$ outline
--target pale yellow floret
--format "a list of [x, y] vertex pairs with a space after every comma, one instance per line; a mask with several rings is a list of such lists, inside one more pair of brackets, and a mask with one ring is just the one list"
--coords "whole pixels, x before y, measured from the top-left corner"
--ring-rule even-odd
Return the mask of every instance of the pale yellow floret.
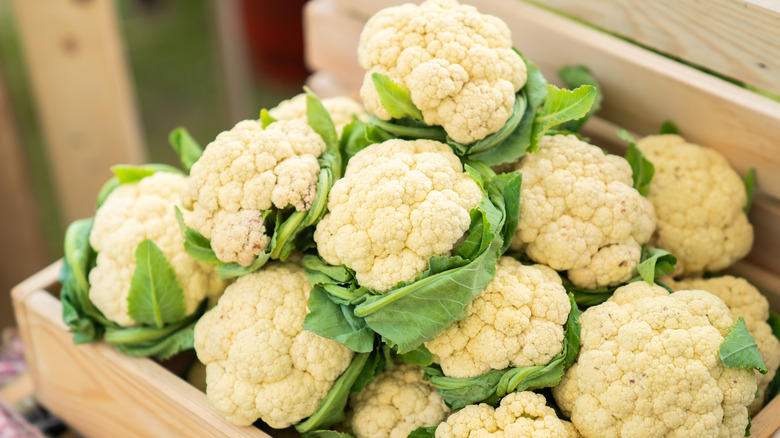
[[233, 424], [249, 425], [259, 418], [273, 428], [285, 428], [311, 415], [330, 390], [334, 382], [349, 365], [354, 353], [343, 345], [303, 329], [302, 325], [308, 310], [308, 298], [311, 288], [302, 267], [292, 262], [267, 264], [262, 270], [241, 277], [225, 290], [217, 305], [203, 316], [195, 326], [194, 343], [198, 359], [206, 365], [207, 397], [214, 407]]
[[606, 303], [587, 309], [581, 316], [581, 347], [576, 361], [566, 372], [560, 384], [553, 388], [553, 395], [563, 413], [569, 416], [576, 429], [585, 437], [742, 437], [748, 422], [747, 406], [753, 401], [757, 386], [753, 370], [742, 368], [724, 368], [718, 354], [720, 346], [734, 323], [726, 304], [713, 294], [700, 290], [679, 291], [672, 294], [660, 287], [643, 282], [636, 282], [619, 288]]
[[278, 121], [263, 129], [261, 123], [255, 120], [244, 120], [233, 128], [220, 134], [206, 148], [202, 156], [192, 167], [187, 191], [183, 199], [183, 205], [193, 211], [187, 224], [209, 239], [218, 259], [223, 262], [237, 262], [244, 266], [250, 265], [261, 251], [267, 248], [270, 241], [269, 233], [263, 225], [262, 212], [273, 208], [282, 209], [291, 205], [298, 211], [308, 210], [314, 200], [320, 167], [317, 160], [326, 148], [324, 141], [308, 124], [300, 120]]
[[449, 377], [462, 378], [474, 377], [493, 370], [500, 370], [512, 366], [544, 365], [561, 352], [564, 334], [563, 329], [570, 311], [570, 301], [557, 273], [544, 265], [525, 266], [508, 256], [499, 259], [495, 277], [477, 297], [466, 307], [467, 317], [441, 332], [431, 341], [425, 344], [434, 356], [434, 361], [440, 364], [445, 375]]
[[158, 172], [135, 183], [122, 184], [113, 191], [97, 211], [90, 237], [90, 244], [98, 253], [96, 266], [90, 271], [89, 278], [90, 285], [89, 298], [107, 318], [122, 326], [138, 325], [128, 314], [128, 298], [131, 281], [136, 267], [135, 252], [139, 243], [146, 239], [151, 239], [165, 255], [183, 289], [185, 302], [186, 314], [192, 314], [204, 299], [220, 295], [226, 285], [210, 267], [194, 260], [185, 251], [174, 210], [185, 187], [185, 176], [168, 172]]
[[407, 4], [382, 10], [368, 20], [360, 36], [358, 55], [360, 64], [367, 72], [361, 88], [361, 96], [369, 112], [382, 119], [389, 120], [391, 116], [382, 106], [371, 78], [372, 73], [383, 73], [410, 90], [412, 100], [422, 112], [426, 124], [441, 125], [454, 140], [467, 145], [499, 130], [512, 114], [516, 93], [526, 83], [527, 71], [523, 60], [512, 48], [511, 34], [505, 22], [494, 16], [479, 13], [474, 7], [460, 4], [454, 0], [428, 0], [419, 5]]
[[528, 391], [510, 393], [502, 399], [499, 408], [494, 408], [488, 404], [470, 405], [454, 413], [444, 422], [437, 427], [434, 438], [580, 438], [579, 434], [571, 423], [558, 418], [554, 410], [546, 405], [545, 396]]
[[400, 281], [410, 281], [427, 268], [430, 257], [448, 256], [470, 225], [469, 211], [478, 206], [483, 194], [475, 181], [464, 172], [460, 162], [447, 145], [431, 140], [408, 141], [395, 139], [364, 148], [350, 160], [343, 178], [335, 183], [329, 195], [328, 213], [317, 226], [314, 236], [319, 253], [326, 262], [333, 265], [344, 264], [355, 271], [359, 284], [381, 291], [388, 291]]
[[742, 209], [746, 203], [746, 192], [742, 180], [722, 155], [715, 150], [691, 143], [676, 135], [658, 135], [642, 138], [636, 145], [655, 166], [655, 173], [650, 186], [648, 197], [655, 209], [658, 223], [656, 232], [653, 238], [653, 245], [671, 252], [678, 259], [676, 275], [696, 275], [705, 272], [716, 272], [726, 268], [749, 253], [753, 242], [753, 229]]
[[560, 271], [568, 271], [568, 277], [574, 285], [585, 288], [618, 285], [634, 276], [641, 256], [641, 246], [649, 240], [655, 227], [655, 218], [651, 203], [633, 188], [632, 171], [626, 160], [619, 156], [604, 154], [602, 150], [573, 136], [556, 135], [543, 137], [540, 141], [538, 152], [525, 155], [516, 169], [523, 174], [520, 218], [517, 231], [511, 243], [513, 249], [524, 249], [531, 259]]
[[[329, 114], [336, 128], [337, 132], [340, 136], [344, 126], [351, 122], [354, 116], [365, 122], [368, 122], [368, 115], [361, 103], [345, 96], [337, 96], [339, 97], [326, 98], [320, 99], [325, 109]], [[277, 120], [300, 120], [306, 122], [307, 101], [305, 92], [290, 99], [281, 102], [275, 107], [268, 111], [270, 116]]]
[[680, 281], [664, 280], [673, 290], [696, 289], [705, 290], [721, 298], [730, 309], [732, 316], [735, 320], [740, 317], [744, 318], [746, 326], [756, 341], [758, 350], [761, 355], [768, 370], [767, 374], [756, 373], [759, 395], [749, 407], [751, 414], [755, 414], [764, 404], [766, 393], [766, 389], [774, 377], [780, 364], [780, 341], [773, 335], [771, 327], [766, 322], [769, 317], [769, 305], [766, 297], [760, 293], [757, 288], [744, 279], [731, 276], [725, 276], [706, 279], [685, 279]]
[[423, 371], [418, 365], [402, 364], [380, 374], [360, 392], [352, 394], [350, 398], [351, 415], [350, 424], [352, 431], [357, 438], [406, 438], [410, 432], [419, 427], [436, 426], [446, 418], [450, 411], [445, 404], [441, 396], [431, 384], [422, 380]]

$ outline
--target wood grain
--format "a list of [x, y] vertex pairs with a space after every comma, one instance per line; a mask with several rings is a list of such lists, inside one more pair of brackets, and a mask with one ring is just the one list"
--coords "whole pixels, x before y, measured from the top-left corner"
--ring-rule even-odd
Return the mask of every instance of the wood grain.
[[13, 0], [18, 28], [54, 174], [54, 181], [62, 204], [65, 221], [70, 221], [93, 214], [96, 195], [103, 182], [110, 177], [109, 166], [120, 163], [137, 164], [145, 160], [136, 108], [118, 29], [113, 2], [86, 0], [79, 1]]

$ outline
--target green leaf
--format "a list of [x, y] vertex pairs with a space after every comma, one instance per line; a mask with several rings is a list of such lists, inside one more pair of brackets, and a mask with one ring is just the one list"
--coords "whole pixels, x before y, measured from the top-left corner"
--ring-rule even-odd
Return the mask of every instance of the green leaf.
[[318, 133], [325, 143], [328, 149], [332, 151], [338, 151], [338, 135], [334, 124], [330, 115], [324, 107], [322, 103], [312, 91], [308, 87], [304, 87], [306, 94], [307, 104], [307, 108], [306, 112], [308, 123], [314, 131]]
[[435, 438], [435, 432], [438, 426], [432, 426], [430, 427], [419, 427], [411, 432], [406, 438]]
[[418, 109], [412, 100], [410, 91], [405, 87], [395, 82], [389, 76], [378, 73], [373, 73], [371, 77], [378, 94], [381, 104], [393, 118], [400, 119], [408, 117], [418, 121], [423, 121], [422, 112]]
[[518, 127], [527, 109], [527, 100], [523, 94], [518, 94], [515, 99], [511, 116], [499, 131], [489, 135], [482, 139], [468, 145], [460, 145], [453, 141], [448, 141], [449, 144], [456, 145], [461, 149], [466, 149], [468, 154], [478, 153], [492, 148], [506, 140]]
[[557, 73], [567, 88], [573, 89], [585, 85], [593, 86], [596, 90], [596, 95], [592, 106], [585, 116], [579, 119], [566, 122], [556, 127], [556, 129], [572, 132], [578, 132], [589, 118], [599, 110], [603, 99], [603, 94], [597, 81], [588, 68], [582, 65], [568, 66], [561, 68]]
[[311, 290], [308, 302], [309, 311], [304, 321], [303, 328], [324, 337], [332, 339], [343, 344], [352, 350], [359, 353], [369, 352], [373, 349], [375, 333], [368, 327], [363, 319], [355, 316], [352, 308], [346, 305], [337, 304], [329, 299], [327, 294], [320, 285]]
[[112, 166], [111, 170], [116, 176], [118, 178], [119, 184], [126, 184], [136, 182], [159, 171], [163, 171], [182, 174], [180, 170], [172, 166], [161, 164], [147, 164], [138, 166], [132, 165], [123, 165], [121, 164]]
[[203, 150], [199, 144], [194, 139], [184, 127], [177, 127], [169, 134], [169, 142], [173, 148], [175, 150], [184, 169], [189, 172], [193, 164], [201, 157]]
[[345, 125], [342, 131], [342, 135], [340, 141], [340, 149], [344, 157], [344, 169], [341, 170], [341, 175], [345, 171], [347, 160], [363, 149], [373, 143], [367, 139], [366, 134], [367, 124], [358, 119], [354, 119], [349, 124]]
[[185, 250], [190, 257], [200, 262], [208, 264], [218, 264], [219, 260], [210, 245], [210, 241], [194, 229], [186, 226], [184, 222], [182, 213], [178, 206], [175, 206], [175, 212], [180, 231], [182, 235], [183, 243]]
[[447, 135], [443, 128], [439, 126], [430, 126], [420, 122], [411, 121], [408, 119], [394, 119], [391, 121], [384, 121], [372, 115], [370, 118], [370, 125], [376, 127], [389, 134], [391, 138], [418, 139], [428, 139], [443, 142], [447, 140]]
[[266, 250], [261, 252], [252, 264], [248, 266], [243, 266], [235, 262], [218, 265], [214, 268], [220, 278], [227, 279], [233, 279], [253, 272], [259, 269], [267, 263], [270, 258], [270, 253]]
[[672, 121], [668, 120], [664, 121], [660, 127], [659, 134], [663, 135], [668, 134], [680, 135], [679, 134], [679, 130], [675, 124]]
[[376, 126], [370, 125], [366, 127], [366, 137], [367, 141], [373, 144], [380, 143], [395, 138], [392, 134]]
[[351, 282], [354, 278], [347, 268], [342, 265], [338, 266], [329, 265], [316, 255], [308, 254], [303, 257], [302, 261], [302, 265], [312, 286], [321, 285], [331, 283], [338, 283], [343, 284]]
[[102, 326], [89, 317], [87, 309], [92, 308], [97, 313], [88, 296], [89, 285], [88, 280], [88, 272], [92, 267], [94, 256], [94, 252], [89, 244], [89, 237], [94, 219], [90, 218], [75, 221], [67, 229], [64, 242], [64, 263], [60, 273], [60, 281], [63, 287], [60, 296], [63, 307], [62, 317], [64, 322], [74, 336], [74, 343], [81, 344], [95, 341], [101, 336]]
[[728, 368], [753, 368], [757, 370], [762, 374], [766, 374], [768, 371], [759, 352], [758, 351], [756, 341], [749, 332], [742, 317], [739, 317], [738, 321], [732, 328], [722, 343], [719, 349], [719, 356], [723, 364]]
[[621, 138], [628, 141], [629, 144], [627, 149], [625, 158], [631, 167], [632, 171], [633, 186], [641, 195], [646, 197], [649, 192], [650, 185], [654, 174], [654, 165], [650, 161], [646, 159], [644, 155], [630, 136], [624, 129], [618, 133]]
[[[780, 373], [776, 373], [765, 391], [765, 396], [764, 407], [780, 392]], [[780, 316], [777, 314], [770, 310], [770, 314], [767, 322], [772, 330], [773, 336], [780, 341]]]
[[746, 204], [743, 208], [744, 214], [749, 214], [751, 208], [754, 195], [755, 186], [756, 182], [756, 172], [754, 168], [751, 168], [748, 172], [743, 178], [743, 182], [745, 187], [747, 198]]
[[301, 438], [354, 438], [354, 435], [344, 432], [339, 432], [331, 430], [318, 430], [303, 434]]
[[430, 366], [433, 362], [433, 355], [423, 344], [417, 348], [409, 352], [404, 354], [398, 355], [399, 359], [405, 363], [410, 364], [417, 365], [423, 367]]
[[269, 125], [277, 121], [277, 120], [272, 117], [266, 109], [262, 109], [260, 113], [260, 118], [261, 124], [263, 129], [267, 128]]
[[188, 325], [181, 329], [162, 339], [148, 342], [125, 344], [118, 344], [114, 346], [121, 352], [126, 355], [136, 357], [155, 357], [160, 360], [165, 360], [181, 352], [194, 349], [194, 327], [198, 321], [193, 321]]
[[582, 118], [587, 114], [594, 102], [597, 93], [595, 88], [588, 85], [584, 85], [574, 90], [560, 89], [548, 83], [547, 88], [547, 96], [541, 109], [536, 115], [534, 119], [531, 136], [531, 143], [528, 150], [532, 152], [536, 151], [538, 143], [541, 137], [548, 129], [565, 122]]
[[320, 429], [326, 428], [343, 420], [344, 418], [344, 409], [348, 400], [351, 388], [360, 375], [370, 355], [375, 353], [357, 353], [349, 366], [336, 381], [330, 391], [325, 398], [319, 405], [316, 411], [307, 419], [295, 425], [295, 429], [300, 433], [305, 433]]
[[643, 249], [643, 256], [641, 261], [637, 268], [640, 277], [646, 282], [652, 285], [655, 285], [655, 279], [673, 273], [675, 269], [677, 258], [665, 250], [657, 248], [647, 247]]
[[135, 252], [136, 266], [130, 287], [128, 298], [128, 315], [140, 324], [153, 325], [161, 329], [165, 324], [178, 322], [185, 317], [185, 304], [183, 291], [165, 255], [151, 239], [144, 239], [138, 246]]

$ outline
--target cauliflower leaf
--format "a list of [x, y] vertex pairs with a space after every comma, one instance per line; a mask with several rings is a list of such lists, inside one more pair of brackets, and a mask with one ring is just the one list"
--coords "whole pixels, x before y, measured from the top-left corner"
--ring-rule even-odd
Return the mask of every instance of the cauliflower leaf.
[[153, 325], [160, 328], [169, 323], [179, 321], [186, 316], [184, 297], [183, 291], [170, 264], [162, 251], [151, 239], [144, 239], [137, 247], [135, 252], [136, 266], [132, 279], [128, 299], [128, 315], [140, 324]]
[[756, 173], [754, 168], [751, 168], [748, 172], [743, 178], [743, 182], [745, 186], [746, 194], [746, 203], [743, 209], [744, 213], [749, 214], [752, 204], [754, 193], [756, 181]]
[[587, 115], [595, 100], [597, 93], [595, 86], [583, 85], [573, 90], [561, 89], [551, 84], [547, 84], [547, 96], [542, 107], [535, 116], [531, 136], [531, 143], [527, 151], [533, 152], [537, 150], [539, 138], [549, 129], [564, 122], [579, 119]]
[[386, 75], [374, 72], [371, 76], [372, 81], [377, 90], [381, 104], [393, 118], [401, 119], [405, 117], [410, 117], [415, 120], [422, 121], [423, 117], [422, 113], [412, 100], [410, 91], [405, 87], [397, 83]]
[[724, 339], [719, 349], [719, 356], [723, 364], [728, 368], [754, 368], [762, 374], [766, 374], [768, 371], [758, 350], [756, 341], [750, 333], [747, 328], [743, 317], [739, 317], [738, 320]]
[[187, 171], [189, 171], [194, 163], [200, 158], [203, 152], [202, 148], [184, 127], [176, 127], [169, 135], [169, 142], [177, 154], [183, 167]]
[[583, 65], [577, 65], [573, 66], [566, 66], [558, 70], [558, 75], [568, 89], [573, 89], [583, 85], [588, 85], [593, 86], [596, 90], [596, 95], [593, 103], [586, 115], [581, 118], [566, 122], [556, 127], [556, 129], [572, 132], [578, 132], [589, 118], [592, 115], [596, 113], [600, 109], [603, 98], [603, 94], [597, 81], [588, 68]]
[[633, 187], [643, 196], [647, 197], [655, 170], [653, 163], [648, 160], [637, 146], [631, 135], [625, 130], [620, 130], [617, 135], [628, 142], [628, 146], [625, 157], [631, 167], [632, 171]]

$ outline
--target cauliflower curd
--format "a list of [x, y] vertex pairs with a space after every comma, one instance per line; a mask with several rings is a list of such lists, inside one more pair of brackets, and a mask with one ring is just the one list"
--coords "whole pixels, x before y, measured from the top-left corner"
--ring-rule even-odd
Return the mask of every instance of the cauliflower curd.
[[725, 368], [719, 357], [719, 348], [734, 322], [725, 303], [713, 294], [699, 290], [678, 291], [672, 294], [660, 287], [643, 282], [636, 282], [619, 288], [607, 302], [585, 310], [581, 316], [581, 347], [576, 361], [566, 372], [560, 384], [552, 389], [556, 401], [564, 414], [569, 415], [574, 426], [584, 437], [706, 437], [743, 437], [748, 421], [747, 406], [752, 402], [757, 388], [754, 370], [746, 368]]
[[93, 227], [90, 234], [90, 245], [98, 252], [96, 265], [89, 273], [89, 297], [93, 304], [109, 319], [124, 327], [138, 325], [128, 314], [128, 296], [136, 265], [135, 251], [139, 243], [146, 239], [151, 239], [165, 255], [175, 274], [177, 280], [182, 287], [187, 315], [193, 314], [205, 298], [218, 296], [225, 287], [225, 282], [218, 277], [212, 268], [191, 258], [185, 251], [174, 210], [185, 187], [185, 177], [176, 173], [158, 172], [135, 183], [122, 184], [114, 190], [96, 212]]
[[[354, 116], [365, 122], [368, 122], [368, 116], [362, 105], [356, 101], [348, 97], [342, 96], [327, 98], [321, 99], [322, 104], [330, 116], [336, 128], [338, 134], [341, 135], [344, 126], [351, 122]], [[302, 93], [290, 99], [282, 101], [275, 107], [268, 111], [269, 115], [276, 120], [300, 120], [305, 122], [308, 120], [306, 115], [307, 107], [306, 93]]]
[[442, 126], [450, 137], [459, 143], [469, 144], [497, 131], [503, 126], [512, 114], [516, 92], [525, 85], [527, 72], [523, 59], [513, 50], [509, 28], [501, 19], [490, 15], [481, 14], [472, 6], [460, 5], [456, 0], [429, 0], [419, 5], [409, 4], [383, 9], [368, 20], [361, 33], [358, 49], [359, 64], [367, 71], [361, 90], [361, 96], [369, 112], [384, 120], [390, 120], [390, 115], [382, 106], [371, 78], [372, 73], [383, 73], [410, 90], [412, 102], [421, 110], [426, 124]]
[[559, 271], [567, 271], [568, 278], [575, 286], [592, 289], [603, 286], [614, 286], [625, 282], [635, 275], [641, 256], [641, 246], [651, 238], [655, 225], [655, 217], [651, 203], [633, 188], [632, 171], [627, 161], [621, 157], [604, 153], [601, 149], [578, 139], [573, 135], [542, 136], [537, 153], [526, 154], [515, 169], [523, 175], [520, 218], [511, 246], [515, 250], [523, 249], [531, 259]]
[[351, 158], [343, 177], [332, 186], [328, 203], [329, 212], [318, 224], [314, 236], [320, 256], [331, 265], [345, 265], [356, 272], [356, 278], [361, 285], [380, 291], [388, 291], [399, 282], [412, 280], [427, 268], [429, 257], [448, 256], [470, 226], [469, 211], [477, 206], [482, 198], [482, 191], [473, 179], [465, 173], [459, 160], [447, 145], [431, 140], [408, 141], [395, 139], [366, 147]]
[[354, 353], [342, 344], [315, 334], [302, 328], [305, 316], [308, 312], [307, 301], [311, 288], [302, 267], [290, 262], [284, 263], [273, 262], [256, 272], [241, 277], [226, 289], [218, 304], [204, 315], [195, 326], [194, 344], [198, 359], [206, 365], [207, 396], [212, 405], [233, 424], [250, 425], [259, 418], [274, 428], [284, 428], [297, 423], [312, 414], [331, 389], [333, 383], [349, 365]]
[[187, 191], [182, 204], [193, 211], [189, 225], [211, 241], [211, 247], [221, 262], [235, 262], [248, 267], [270, 243], [269, 231], [264, 227], [263, 212], [272, 208], [281, 209], [291, 206], [300, 211], [308, 211], [315, 196], [320, 168], [317, 159], [326, 149], [324, 141], [306, 122], [298, 120], [278, 121], [264, 129], [258, 120], [244, 120], [230, 130], [221, 133], [206, 148], [201, 157], [192, 167]]
[[467, 317], [441, 332], [431, 341], [425, 344], [434, 356], [434, 361], [441, 365], [444, 375], [457, 378], [474, 377], [493, 370], [499, 370], [512, 366], [545, 365], [562, 350], [564, 333], [563, 329], [571, 309], [568, 296], [557, 273], [544, 265], [525, 266], [510, 257], [503, 257], [499, 260], [494, 280], [466, 307]]

